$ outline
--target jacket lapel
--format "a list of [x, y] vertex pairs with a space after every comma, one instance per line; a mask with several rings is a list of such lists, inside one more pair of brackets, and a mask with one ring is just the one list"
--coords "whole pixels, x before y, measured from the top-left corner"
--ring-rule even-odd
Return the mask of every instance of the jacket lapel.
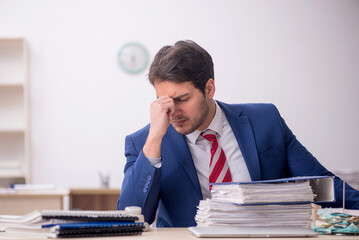
[[172, 153], [177, 159], [181, 164], [197, 190], [195, 191], [200, 193], [200, 198], [202, 198], [202, 195], [200, 186], [197, 174], [196, 168], [195, 168], [191, 153], [186, 142], [185, 137], [177, 133], [174, 128], [170, 125], [167, 131], [166, 136], [167, 140], [166, 142], [171, 150]]
[[225, 114], [235, 136], [239, 145], [239, 147], [242, 153], [252, 180], [253, 181], [261, 180], [261, 176], [259, 160], [253, 131], [251, 125], [247, 116], [241, 116], [243, 111], [238, 107], [233, 107], [230, 105], [217, 101], [220, 106], [223, 110]]

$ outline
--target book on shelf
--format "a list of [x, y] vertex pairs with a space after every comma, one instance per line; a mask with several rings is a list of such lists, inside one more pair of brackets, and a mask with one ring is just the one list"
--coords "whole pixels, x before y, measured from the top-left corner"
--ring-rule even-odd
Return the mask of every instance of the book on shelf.
[[6, 233], [13, 234], [24, 234], [36, 236], [45, 236], [53, 238], [75, 237], [108, 236], [131, 235], [137, 235], [141, 234], [145, 227], [144, 218], [142, 214], [130, 214], [125, 211], [84, 211], [62, 210], [37, 210], [22, 216], [0, 216], [0, 227], [4, 228]]

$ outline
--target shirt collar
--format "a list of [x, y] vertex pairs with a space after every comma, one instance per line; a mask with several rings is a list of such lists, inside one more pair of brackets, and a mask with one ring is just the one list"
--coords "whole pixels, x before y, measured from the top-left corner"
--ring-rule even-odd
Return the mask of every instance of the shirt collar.
[[[214, 131], [220, 136], [222, 135], [223, 131], [223, 117], [222, 119], [223, 112], [216, 101], [215, 102], [216, 110], [215, 115], [207, 129], [204, 130], [210, 129]], [[202, 131], [196, 130], [195, 131], [191, 133], [186, 135], [187, 140], [191, 143], [194, 144], [195, 144], [198, 138]]]

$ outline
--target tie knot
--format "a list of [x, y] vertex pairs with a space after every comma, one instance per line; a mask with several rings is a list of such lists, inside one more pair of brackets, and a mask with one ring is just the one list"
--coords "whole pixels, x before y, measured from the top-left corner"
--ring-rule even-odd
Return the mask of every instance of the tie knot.
[[213, 142], [217, 141], [216, 134], [216, 132], [212, 130], [208, 129], [206, 130], [200, 134], [200, 135], [206, 139], [211, 142]]

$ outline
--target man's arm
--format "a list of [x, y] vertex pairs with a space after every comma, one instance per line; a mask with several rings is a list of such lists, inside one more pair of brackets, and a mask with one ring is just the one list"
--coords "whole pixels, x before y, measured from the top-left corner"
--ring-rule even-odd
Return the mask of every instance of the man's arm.
[[169, 126], [170, 122], [170, 115], [173, 114], [175, 108], [174, 101], [171, 97], [167, 96], [161, 96], [155, 101], [151, 103], [150, 113], [150, 117], [151, 121], [149, 133], [145, 144], [143, 148], [143, 152], [146, 157], [151, 158], [161, 158], [161, 146], [162, 140]]
[[168, 96], [161, 96], [155, 101], [151, 103], [150, 114], [151, 123], [146, 141], [141, 151], [141, 145], [139, 146], [134, 144], [135, 139], [130, 136], [127, 136], [125, 142], [125, 154], [127, 161], [124, 172], [125, 174], [120, 197], [118, 201], [118, 209], [123, 209], [127, 206], [141, 206], [146, 222], [153, 223], [159, 200], [160, 182], [161, 169], [151, 165], [149, 158], [161, 159], [161, 148], [162, 140], [170, 124], [170, 117], [173, 113], [175, 108], [173, 99]]
[[[309, 176], [322, 175], [335, 176], [332, 172], [328, 171], [296, 138], [286, 124], [284, 120], [280, 116], [278, 110], [274, 107], [278, 118], [281, 123], [282, 128], [285, 140], [289, 174], [292, 176]], [[359, 192], [347, 184], [346, 185], [346, 207], [349, 209], [359, 209]], [[324, 207], [342, 207], [342, 200], [343, 182], [340, 178], [336, 176], [334, 182], [336, 202], [332, 203], [320, 204]]]
[[120, 196], [118, 202], [118, 209], [123, 209], [128, 206], [138, 206], [142, 208], [143, 213], [146, 222], [152, 223], [154, 220], [159, 200], [161, 168], [157, 168], [152, 166], [144, 155], [142, 151], [138, 152], [131, 136], [127, 136], [125, 142], [125, 153], [127, 161], [124, 172], [125, 173]]

